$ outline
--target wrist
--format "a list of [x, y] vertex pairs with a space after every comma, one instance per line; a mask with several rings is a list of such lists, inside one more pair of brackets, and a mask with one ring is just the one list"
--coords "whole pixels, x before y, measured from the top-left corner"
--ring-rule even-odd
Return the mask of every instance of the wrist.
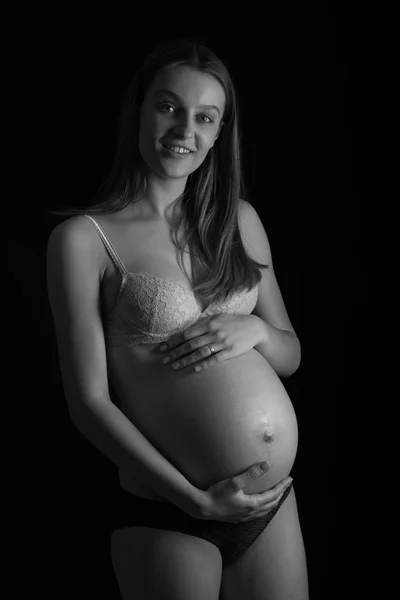
[[197, 488], [193, 487], [190, 494], [184, 499], [182, 508], [191, 516], [195, 518], [199, 518], [203, 519], [207, 518], [208, 513], [210, 505], [210, 496], [208, 492]]

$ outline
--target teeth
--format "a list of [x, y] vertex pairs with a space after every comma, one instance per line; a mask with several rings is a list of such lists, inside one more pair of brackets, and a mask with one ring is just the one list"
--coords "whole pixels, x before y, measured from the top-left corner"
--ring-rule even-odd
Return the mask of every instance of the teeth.
[[168, 144], [165, 144], [164, 146], [169, 149], [175, 152], [180, 153], [190, 153], [190, 151], [186, 149], [176, 146], [172, 146]]

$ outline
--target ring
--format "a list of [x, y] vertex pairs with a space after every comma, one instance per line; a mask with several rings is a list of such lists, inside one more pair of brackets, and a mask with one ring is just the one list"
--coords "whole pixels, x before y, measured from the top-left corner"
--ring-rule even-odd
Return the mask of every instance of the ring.
[[208, 346], [211, 352], [211, 354], [215, 353], [215, 351], [212, 345], [209, 344]]

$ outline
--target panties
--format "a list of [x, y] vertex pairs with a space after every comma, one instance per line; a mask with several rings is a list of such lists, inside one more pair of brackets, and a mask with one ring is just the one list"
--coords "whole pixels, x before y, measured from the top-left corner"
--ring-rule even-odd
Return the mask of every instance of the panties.
[[265, 516], [241, 523], [234, 523], [211, 520], [196, 519], [187, 514], [171, 503], [163, 503], [135, 496], [122, 489], [117, 502], [112, 526], [113, 530], [126, 527], [147, 527], [180, 532], [207, 540], [219, 548], [224, 564], [232, 563], [238, 560], [262, 532], [270, 522], [291, 491], [293, 484], [292, 482], [285, 491], [279, 503]]

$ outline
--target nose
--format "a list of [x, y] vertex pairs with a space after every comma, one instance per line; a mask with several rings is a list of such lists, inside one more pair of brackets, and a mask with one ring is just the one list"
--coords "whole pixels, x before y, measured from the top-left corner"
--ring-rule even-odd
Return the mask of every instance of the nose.
[[188, 115], [181, 115], [175, 125], [174, 130], [177, 133], [184, 139], [193, 138], [193, 126]]

